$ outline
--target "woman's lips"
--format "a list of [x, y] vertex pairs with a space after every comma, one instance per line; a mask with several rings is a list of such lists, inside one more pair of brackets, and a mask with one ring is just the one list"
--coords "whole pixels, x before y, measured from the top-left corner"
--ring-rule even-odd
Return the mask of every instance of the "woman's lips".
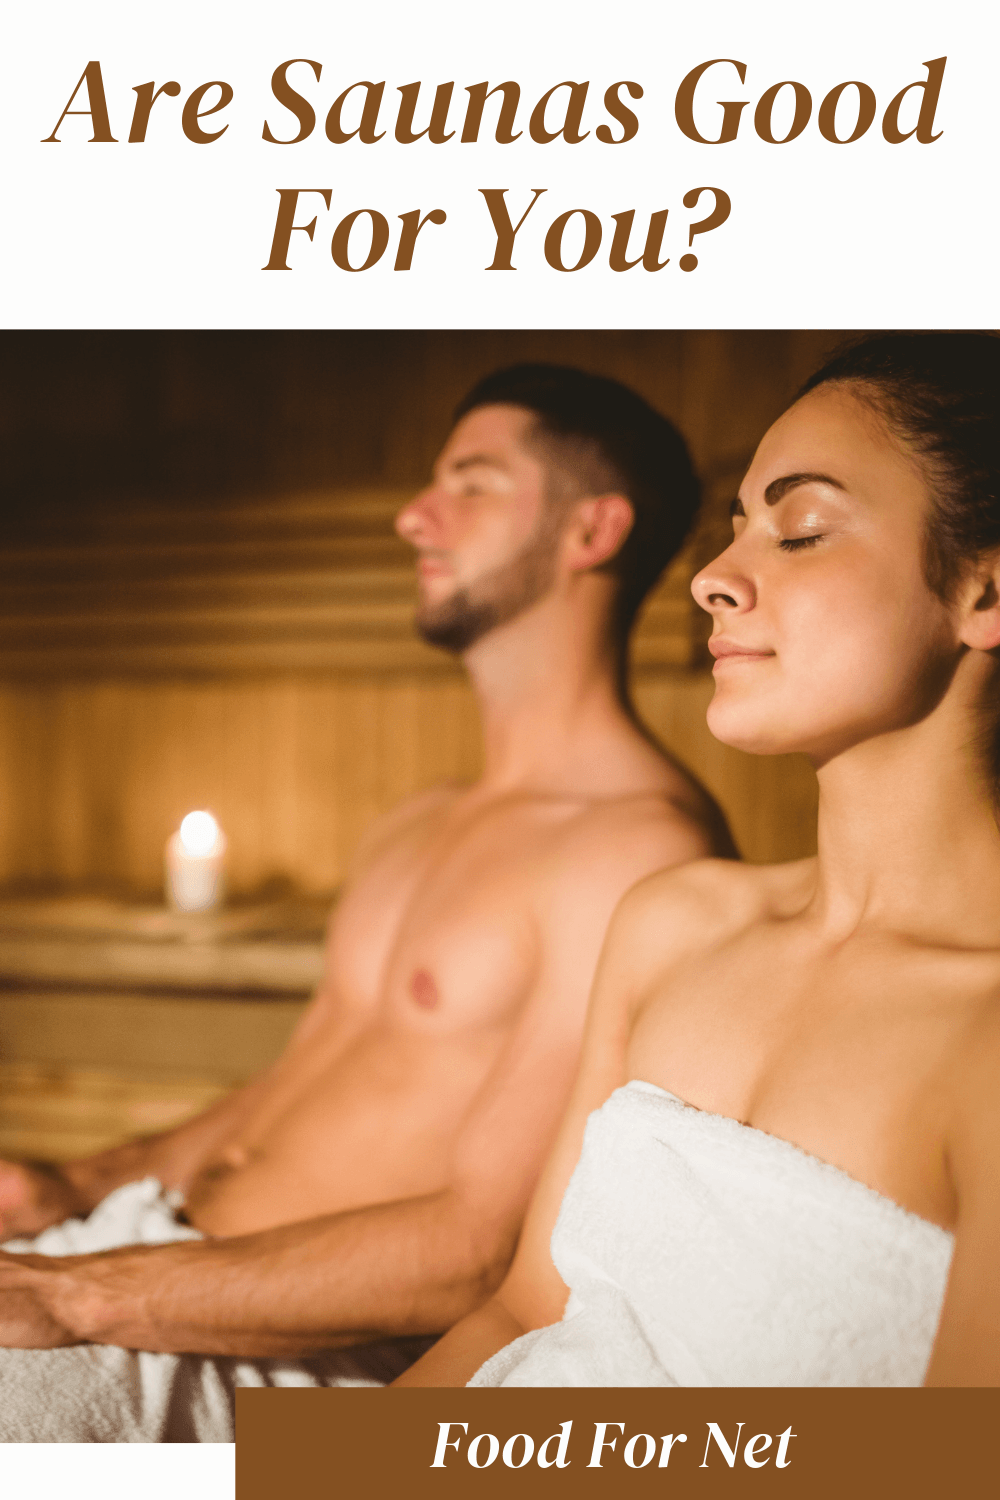
[[775, 657], [774, 650], [752, 648], [730, 640], [712, 638], [709, 642], [709, 651], [716, 658], [713, 671], [725, 664], [756, 662]]

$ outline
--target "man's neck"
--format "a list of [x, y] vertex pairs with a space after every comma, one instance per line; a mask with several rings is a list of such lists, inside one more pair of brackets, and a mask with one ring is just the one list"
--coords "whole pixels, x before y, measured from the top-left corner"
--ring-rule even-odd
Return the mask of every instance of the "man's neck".
[[464, 656], [483, 720], [484, 768], [478, 787], [489, 792], [518, 789], [597, 796], [655, 787], [657, 757], [635, 726], [618, 690], [615, 650], [609, 636], [606, 608], [596, 608], [594, 599], [549, 597], [475, 643]]

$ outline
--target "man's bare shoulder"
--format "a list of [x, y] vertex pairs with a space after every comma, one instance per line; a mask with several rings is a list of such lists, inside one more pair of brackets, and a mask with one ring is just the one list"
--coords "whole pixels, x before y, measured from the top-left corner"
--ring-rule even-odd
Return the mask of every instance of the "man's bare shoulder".
[[581, 800], [562, 830], [560, 854], [578, 860], [589, 856], [606, 857], [617, 848], [641, 851], [642, 857], [655, 856], [649, 870], [705, 858], [715, 853], [711, 829], [668, 790], [658, 788], [612, 797]]
[[415, 794], [374, 819], [367, 827], [356, 848], [351, 864], [350, 877], [357, 875], [389, 846], [425, 828], [427, 824], [439, 818], [449, 810], [467, 789], [465, 785], [455, 782], [436, 784]]
[[538, 827], [544, 831], [541, 847], [544, 855], [537, 868], [532, 898], [536, 903], [548, 897], [560, 911], [570, 906], [597, 904], [605, 914], [604, 921], [627, 889], [653, 872], [694, 860], [701, 860], [713, 852], [711, 838], [702, 825], [660, 791], [609, 798], [585, 799], [553, 799], [537, 808]]

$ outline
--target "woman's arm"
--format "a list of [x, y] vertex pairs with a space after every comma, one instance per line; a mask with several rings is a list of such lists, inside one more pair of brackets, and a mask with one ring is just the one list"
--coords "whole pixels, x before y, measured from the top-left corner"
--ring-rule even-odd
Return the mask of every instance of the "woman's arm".
[[954, 1079], [955, 1116], [946, 1144], [947, 1162], [957, 1200], [956, 1242], [944, 1305], [925, 1384], [931, 1386], [1000, 1386], [1000, 1135], [1000, 1005], [973, 1038]]

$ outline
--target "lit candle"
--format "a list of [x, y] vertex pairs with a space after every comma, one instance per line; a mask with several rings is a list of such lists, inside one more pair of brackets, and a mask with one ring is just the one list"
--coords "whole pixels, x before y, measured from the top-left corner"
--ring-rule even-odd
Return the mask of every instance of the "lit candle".
[[177, 910], [187, 912], [211, 910], [221, 902], [224, 889], [224, 862], [227, 842], [215, 818], [208, 811], [194, 811], [185, 816], [178, 829], [167, 842], [165, 854], [165, 883], [168, 903]]

